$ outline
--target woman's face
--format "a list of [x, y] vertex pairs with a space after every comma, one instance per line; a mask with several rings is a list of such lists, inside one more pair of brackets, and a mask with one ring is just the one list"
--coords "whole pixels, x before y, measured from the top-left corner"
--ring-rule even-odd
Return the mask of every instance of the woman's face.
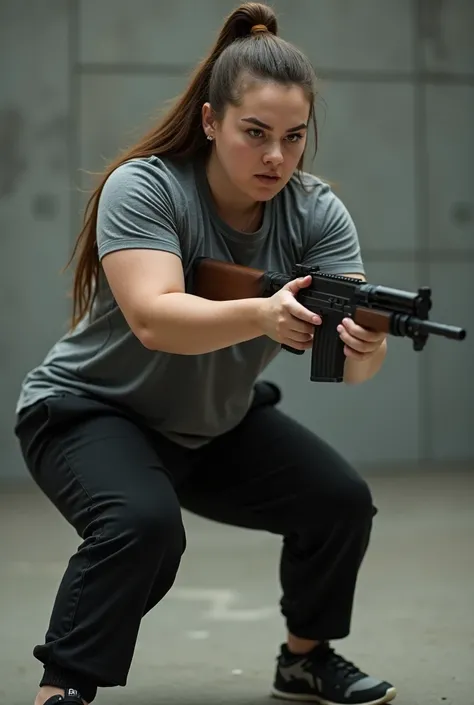
[[219, 164], [219, 171], [233, 189], [238, 189], [240, 197], [244, 196], [254, 201], [266, 201], [274, 197], [287, 183], [297, 167], [306, 145], [310, 106], [302, 88], [296, 85], [286, 86], [275, 83], [257, 82], [244, 91], [240, 107], [229, 106], [222, 121], [213, 124], [209, 104], [203, 113], [205, 132], [213, 136], [216, 156]]

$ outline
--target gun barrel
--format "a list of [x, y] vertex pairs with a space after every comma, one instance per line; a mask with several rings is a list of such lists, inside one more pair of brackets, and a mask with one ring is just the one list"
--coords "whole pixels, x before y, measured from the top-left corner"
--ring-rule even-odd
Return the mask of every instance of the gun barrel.
[[465, 329], [458, 327], [434, 322], [427, 319], [421, 319], [417, 317], [397, 314], [391, 318], [390, 332], [396, 336], [400, 335], [415, 338], [419, 341], [426, 338], [431, 335], [435, 335], [457, 340], [464, 340], [466, 333]]
[[438, 335], [451, 339], [462, 340], [466, 337], [466, 331], [462, 328], [450, 325], [442, 324], [430, 321], [420, 321], [420, 328], [422, 333]]

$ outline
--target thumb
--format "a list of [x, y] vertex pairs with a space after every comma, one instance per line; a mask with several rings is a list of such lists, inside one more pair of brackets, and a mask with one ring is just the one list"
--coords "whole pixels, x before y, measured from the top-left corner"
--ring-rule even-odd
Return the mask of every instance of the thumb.
[[304, 277], [300, 277], [289, 282], [282, 288], [288, 291], [294, 295], [297, 295], [298, 291], [302, 288], [308, 286], [311, 282], [312, 276], [308, 275]]

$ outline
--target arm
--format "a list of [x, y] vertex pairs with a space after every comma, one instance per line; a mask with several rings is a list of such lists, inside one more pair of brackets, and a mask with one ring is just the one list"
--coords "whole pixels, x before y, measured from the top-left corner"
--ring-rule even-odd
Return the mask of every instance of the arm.
[[262, 335], [258, 319], [259, 299], [245, 299], [232, 301], [211, 301], [185, 293], [183, 272], [180, 259], [175, 254], [154, 250], [131, 249], [112, 252], [103, 258], [104, 271], [114, 296], [130, 328], [143, 345], [149, 349], [184, 355], [196, 355], [210, 352], [249, 340]]
[[357, 359], [347, 358], [344, 369], [344, 382], [347, 384], [359, 384], [369, 380], [377, 374], [381, 368], [385, 358], [387, 350], [387, 342], [384, 337], [377, 349], [366, 358]]
[[105, 276], [115, 299], [133, 333], [147, 349], [186, 355], [206, 353], [258, 337], [262, 334], [257, 318], [259, 307], [258, 299], [231, 301], [208, 301], [186, 293], [182, 261], [183, 249], [193, 246], [186, 241], [188, 229], [181, 219], [187, 210], [182, 195], [166, 173], [155, 166], [142, 162], [128, 162], [113, 173], [107, 181], [100, 199], [97, 226], [97, 243], [99, 256]]

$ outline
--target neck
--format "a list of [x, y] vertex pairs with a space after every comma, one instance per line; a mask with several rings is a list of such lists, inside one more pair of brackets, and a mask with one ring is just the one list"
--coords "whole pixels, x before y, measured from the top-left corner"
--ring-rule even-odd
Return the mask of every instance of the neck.
[[206, 173], [209, 186], [218, 214], [227, 224], [238, 230], [251, 232], [256, 230], [260, 225], [261, 217], [263, 210], [262, 203], [251, 199], [246, 195], [238, 191], [229, 181], [225, 173], [221, 168], [213, 150], [206, 164]]

